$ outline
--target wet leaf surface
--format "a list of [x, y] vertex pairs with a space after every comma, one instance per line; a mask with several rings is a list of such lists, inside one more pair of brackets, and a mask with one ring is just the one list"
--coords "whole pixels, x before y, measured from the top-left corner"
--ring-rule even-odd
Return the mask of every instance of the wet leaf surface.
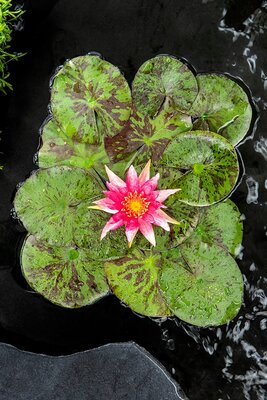
[[243, 233], [243, 226], [240, 213], [236, 205], [231, 200], [227, 199], [227, 200], [209, 207], [201, 209], [199, 222], [194, 232], [194, 240], [198, 239], [210, 245], [216, 244], [226, 249], [233, 256], [237, 256], [241, 248]]
[[52, 246], [38, 240], [33, 236], [29, 236], [26, 240], [22, 249], [21, 262], [23, 275], [32, 288], [51, 302], [63, 307], [74, 308], [85, 306], [90, 304], [106, 295], [109, 291], [104, 272], [103, 262], [91, 259], [90, 249], [83, 249], [72, 247], [66, 247]]
[[224, 138], [214, 133], [206, 131], [194, 131], [186, 133], [182, 133], [169, 144], [159, 162], [159, 165], [183, 172], [183, 175], [174, 184], [182, 190], [177, 195], [178, 199], [190, 205], [201, 206], [209, 205], [218, 202], [228, 196], [233, 189], [238, 179], [239, 167], [236, 152], [232, 145]]
[[163, 263], [159, 283], [164, 297], [169, 307], [176, 316], [185, 321], [191, 324], [204, 327], [222, 325], [233, 319], [237, 314], [241, 306], [243, 297], [243, 281], [241, 273], [234, 259], [230, 256], [228, 252], [218, 246], [214, 245], [209, 246], [203, 243], [195, 243], [190, 240], [182, 245], [177, 249], [171, 250]]
[[50, 119], [43, 127], [42, 132], [42, 145], [38, 155], [38, 163], [40, 168], [46, 168], [64, 165], [72, 167], [77, 167], [87, 169], [94, 167], [97, 168], [108, 162], [108, 157], [105, 150], [103, 142], [98, 145], [94, 145], [76, 141], [73, 139], [74, 135], [68, 135], [61, 129], [54, 119]]
[[118, 68], [97, 56], [87, 55], [72, 59], [66, 62], [56, 75], [53, 82], [51, 96], [51, 109], [56, 120], [64, 131], [73, 136], [75, 140], [83, 143], [98, 144], [105, 135], [112, 136], [118, 133], [130, 116], [131, 106], [131, 95], [129, 87], [125, 79], [120, 72]]
[[189, 110], [198, 92], [198, 84], [194, 75], [186, 64], [173, 57], [165, 55], [159, 55], [147, 61], [141, 66], [137, 72], [133, 82], [132, 89], [133, 101], [139, 112], [147, 116], [153, 117], [163, 110], [174, 109], [185, 111]]
[[209, 130], [218, 133], [223, 136], [234, 145], [238, 144], [248, 132], [251, 123], [252, 115], [252, 109], [248, 97], [246, 93], [239, 84], [225, 75], [213, 74], [201, 74], [196, 77], [199, 85], [199, 92], [191, 110], [191, 115], [198, 118], [195, 124], [197, 129]]
[[117, 260], [106, 262], [105, 268], [107, 276], [108, 282], [114, 294], [126, 304], [134, 311], [140, 314], [153, 317], [167, 316], [171, 314], [164, 301], [160, 293], [158, 286], [158, 275], [161, 262], [161, 256], [157, 254], [147, 253], [145, 254], [135, 249], [132, 253], [127, 256]]

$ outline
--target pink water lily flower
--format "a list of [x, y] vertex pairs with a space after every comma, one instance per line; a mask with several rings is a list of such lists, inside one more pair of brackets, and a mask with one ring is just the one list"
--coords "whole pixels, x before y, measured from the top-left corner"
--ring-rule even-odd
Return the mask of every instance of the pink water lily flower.
[[130, 167], [127, 173], [125, 182], [114, 173], [106, 166], [106, 170], [109, 180], [106, 184], [109, 190], [103, 192], [106, 197], [100, 200], [95, 201], [91, 208], [102, 210], [113, 215], [105, 225], [101, 235], [101, 240], [106, 236], [109, 231], [117, 229], [124, 225], [126, 228], [126, 235], [129, 245], [131, 245], [135, 236], [139, 230], [152, 245], [156, 246], [154, 231], [152, 225], [158, 225], [167, 231], [171, 230], [168, 223], [177, 224], [179, 223], [164, 212], [161, 208], [166, 208], [163, 203], [169, 196], [177, 192], [180, 189], [159, 190], [155, 190], [160, 176], [157, 174], [150, 179], [150, 160], [139, 176], [133, 166]]

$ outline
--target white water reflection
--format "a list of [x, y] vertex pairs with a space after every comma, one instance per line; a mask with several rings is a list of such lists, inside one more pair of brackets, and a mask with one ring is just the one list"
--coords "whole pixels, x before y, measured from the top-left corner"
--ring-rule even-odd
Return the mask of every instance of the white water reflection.
[[247, 189], [248, 191], [246, 200], [248, 204], [254, 203], [255, 204], [259, 203], [258, 202], [259, 188], [259, 184], [254, 178], [250, 176], [246, 180]]

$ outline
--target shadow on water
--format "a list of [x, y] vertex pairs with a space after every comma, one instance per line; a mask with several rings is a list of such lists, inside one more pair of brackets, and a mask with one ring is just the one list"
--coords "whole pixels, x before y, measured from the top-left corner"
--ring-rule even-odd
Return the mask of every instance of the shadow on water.
[[[223, 9], [223, 2], [218, 0], [194, 0], [189, 3], [179, 0], [93, 0], [89, 2], [65, 0], [25, 1], [26, 11], [23, 30], [19, 26], [14, 41], [14, 49], [28, 54], [18, 62], [10, 66], [15, 91], [1, 100], [1, 149], [4, 168], [1, 172], [0, 237], [0, 339], [23, 349], [51, 354], [67, 354], [95, 347], [110, 342], [133, 340], [143, 346], [160, 360], [179, 382], [191, 400], [266, 399], [267, 369], [266, 337], [267, 321], [266, 271], [267, 261], [267, 138], [266, 134], [267, 118], [267, 60], [266, 56], [267, 40], [267, 1], [227, 0]], [[222, 71], [241, 78], [250, 89], [260, 117], [255, 121], [254, 128], [238, 148], [244, 163], [245, 171], [240, 184], [232, 196], [244, 218], [244, 239], [238, 262], [245, 280], [245, 295], [243, 307], [235, 320], [224, 327], [202, 329], [190, 326], [175, 319], [155, 321], [137, 316], [111, 295], [92, 306], [77, 310], [68, 310], [57, 307], [41, 298], [29, 288], [20, 273], [17, 250], [21, 245], [26, 230], [10, 214], [16, 187], [36, 168], [33, 158], [39, 144], [39, 128], [46, 117], [49, 98], [49, 81], [56, 68], [66, 59], [96, 50], [123, 71], [130, 83], [141, 62], [160, 53], [167, 53], [187, 58], [198, 71]]]

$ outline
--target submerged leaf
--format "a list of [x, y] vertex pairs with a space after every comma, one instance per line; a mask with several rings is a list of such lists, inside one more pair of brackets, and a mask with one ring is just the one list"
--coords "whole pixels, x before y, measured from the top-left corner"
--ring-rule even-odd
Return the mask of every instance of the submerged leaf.
[[62, 129], [68, 134], [72, 135], [74, 140], [84, 143], [96, 144], [100, 143], [104, 135], [112, 136], [118, 133], [130, 116], [131, 106], [131, 95], [129, 87], [125, 79], [120, 72], [118, 68], [97, 56], [87, 55], [68, 60], [54, 78], [51, 95], [51, 106], [54, 117]]
[[158, 286], [158, 276], [161, 260], [161, 256], [154, 254], [150, 254], [146, 256], [137, 250], [135, 250], [132, 254], [117, 260], [110, 262], [106, 262], [105, 268], [108, 281], [111, 288], [115, 295], [131, 308], [134, 311], [140, 314], [153, 317], [167, 316], [171, 314], [164, 301], [160, 293]]
[[191, 114], [196, 118], [195, 125], [197, 129], [209, 130], [217, 133], [223, 136], [234, 145], [238, 144], [248, 132], [252, 117], [252, 109], [247, 95], [239, 84], [225, 75], [213, 74], [201, 74], [196, 77], [199, 85], [199, 92], [191, 110]]
[[231, 200], [227, 199], [227, 200], [209, 207], [201, 209], [199, 222], [193, 236], [194, 240], [201, 240], [209, 245], [216, 244], [228, 250], [232, 256], [237, 256], [241, 248], [243, 232], [243, 226], [240, 213], [236, 205]]
[[228, 141], [219, 135], [211, 132], [201, 131], [194, 131], [186, 133], [182, 133], [169, 144], [158, 164], [162, 166], [183, 172], [183, 175], [175, 182], [175, 186], [182, 190], [176, 195], [179, 200], [190, 205], [199, 206], [206, 206], [218, 202], [228, 196], [233, 189], [237, 181], [239, 172], [239, 168], [236, 151]]
[[50, 119], [43, 127], [42, 132], [42, 145], [38, 154], [38, 163], [40, 168], [46, 168], [64, 165], [72, 167], [77, 167], [87, 169], [94, 167], [98, 167], [108, 163], [108, 157], [105, 150], [103, 142], [99, 145], [94, 145], [75, 141], [73, 138], [75, 133], [68, 135], [61, 129], [54, 119]]
[[100, 261], [91, 260], [90, 255], [90, 250], [71, 247], [64, 247], [52, 246], [38, 240], [33, 236], [29, 236], [26, 240], [22, 249], [21, 262], [23, 275], [31, 287], [37, 292], [53, 303], [63, 307], [74, 308], [81, 307], [90, 304], [106, 295], [109, 291], [104, 272], [103, 263]]
[[146, 116], [153, 117], [158, 114], [163, 110], [174, 109], [181, 111], [186, 111], [190, 108], [198, 93], [198, 86], [197, 81], [194, 75], [186, 65], [186, 64], [171, 56], [164, 55], [160, 55], [145, 62], [139, 69], [133, 81], [132, 89], [133, 101], [139, 112]]
[[184, 321], [197, 326], [215, 326], [224, 324], [233, 319], [238, 313], [242, 303], [243, 295], [243, 284], [242, 275], [236, 263], [227, 251], [215, 245], [209, 246], [203, 243], [193, 243], [190, 239], [177, 249], [172, 250], [167, 253], [167, 257], [162, 267], [159, 282], [163, 295], [169, 307], [175, 315]]

